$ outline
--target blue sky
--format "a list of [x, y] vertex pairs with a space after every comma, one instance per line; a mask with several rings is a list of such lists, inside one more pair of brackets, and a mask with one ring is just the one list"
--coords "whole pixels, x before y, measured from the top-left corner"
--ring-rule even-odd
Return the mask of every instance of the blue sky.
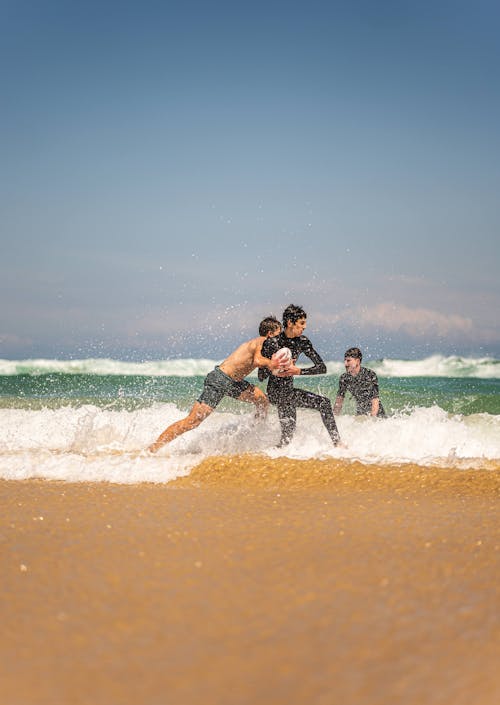
[[500, 173], [500, 8], [497, 2], [228, 2], [72, 2], [4, 0], [0, 3], [0, 60], [2, 107], [0, 111], [0, 227], [3, 255], [0, 260], [0, 358], [110, 356], [121, 358], [221, 357], [244, 338], [254, 336], [259, 319], [294, 302], [307, 308], [309, 335], [328, 359], [341, 356], [345, 348], [356, 343], [368, 357], [420, 357], [429, 353], [500, 355], [499, 199]]

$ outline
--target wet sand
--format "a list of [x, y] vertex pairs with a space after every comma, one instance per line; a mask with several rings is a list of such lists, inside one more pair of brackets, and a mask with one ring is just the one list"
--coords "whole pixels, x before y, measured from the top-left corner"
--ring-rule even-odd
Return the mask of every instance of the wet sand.
[[496, 705], [500, 700], [500, 514], [499, 509], [500, 467], [472, 470], [366, 466], [329, 461], [277, 461], [250, 457], [208, 459], [187, 478], [165, 485], [74, 484], [42, 481], [0, 481], [0, 568], [1, 572], [0, 703], [7, 705], [196, 705], [317, 705]]

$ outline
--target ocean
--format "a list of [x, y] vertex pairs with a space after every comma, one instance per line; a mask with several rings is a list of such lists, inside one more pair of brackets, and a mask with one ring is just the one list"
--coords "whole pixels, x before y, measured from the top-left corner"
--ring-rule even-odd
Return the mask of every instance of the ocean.
[[[333, 448], [317, 412], [299, 409], [296, 435], [288, 448], [278, 450], [279, 422], [273, 406], [266, 421], [255, 421], [252, 406], [226, 398], [204, 423], [152, 456], [144, 450], [169, 424], [184, 416], [202, 389], [204, 377], [218, 361], [203, 359], [183, 359], [136, 363], [105, 359], [0, 361], [0, 478], [9, 479], [42, 478], [81, 482], [104, 481], [119, 483], [153, 482], [162, 484], [190, 473], [202, 460], [219, 456], [234, 457], [249, 454], [255, 467], [269, 458], [282, 458], [297, 462], [305, 459], [355, 461], [377, 466], [410, 464], [462, 468], [500, 468], [500, 361], [490, 358], [470, 358], [435, 356], [413, 361], [388, 359], [363, 363], [378, 373], [381, 398], [389, 418], [355, 417], [353, 400], [347, 397], [337, 423], [346, 448]], [[327, 396], [334, 402], [342, 363], [328, 362], [326, 375], [296, 378], [295, 384]]]

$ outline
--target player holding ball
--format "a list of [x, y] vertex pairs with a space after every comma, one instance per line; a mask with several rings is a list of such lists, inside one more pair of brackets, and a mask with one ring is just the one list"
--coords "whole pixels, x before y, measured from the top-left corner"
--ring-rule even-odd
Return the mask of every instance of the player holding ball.
[[[294, 388], [293, 376], [317, 375], [326, 373], [326, 366], [321, 357], [314, 348], [310, 340], [303, 334], [306, 327], [307, 314], [301, 307], [291, 304], [283, 311], [283, 330], [278, 336], [267, 338], [262, 347], [262, 356], [274, 360], [278, 355], [281, 363], [279, 369], [271, 373], [268, 367], [260, 367], [258, 373], [260, 382], [268, 378], [267, 394], [270, 402], [276, 405], [281, 427], [281, 436], [279, 447], [289, 444], [292, 439], [296, 426], [296, 411], [297, 407], [319, 410], [324, 425], [334, 445], [340, 444], [340, 437], [333, 414], [332, 405], [328, 398], [303, 389]], [[305, 355], [314, 363], [310, 368], [298, 368], [296, 363], [300, 353]], [[288, 354], [283, 351], [289, 350], [289, 358], [287, 362]]]

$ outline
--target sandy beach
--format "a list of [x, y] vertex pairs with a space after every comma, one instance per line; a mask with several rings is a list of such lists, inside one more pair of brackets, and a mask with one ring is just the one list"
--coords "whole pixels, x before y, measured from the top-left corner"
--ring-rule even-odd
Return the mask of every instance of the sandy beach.
[[441, 468], [372, 466], [328, 460], [294, 461], [243, 457], [207, 459], [187, 477], [168, 484], [63, 483], [38, 480], [0, 482], [1, 630], [0, 649], [1, 705], [192, 705], [308, 704], [321, 705], [496, 705], [500, 700], [500, 514], [499, 510], [500, 468], [496, 465], [480, 470]]

